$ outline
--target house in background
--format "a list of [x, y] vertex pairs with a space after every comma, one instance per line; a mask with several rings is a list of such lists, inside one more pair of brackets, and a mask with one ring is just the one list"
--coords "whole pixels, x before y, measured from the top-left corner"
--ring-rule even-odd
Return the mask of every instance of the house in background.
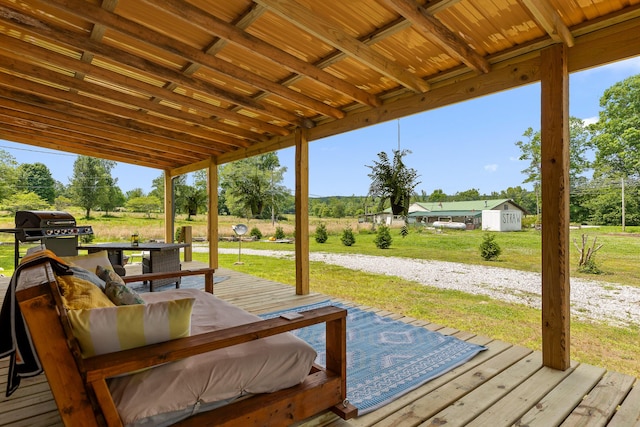
[[464, 224], [467, 229], [483, 228], [493, 231], [512, 231], [521, 229], [521, 216], [527, 214], [526, 210], [510, 199], [488, 199], [484, 200], [445, 202], [415, 202], [409, 208], [409, 221], [429, 225], [436, 223], [457, 223]]

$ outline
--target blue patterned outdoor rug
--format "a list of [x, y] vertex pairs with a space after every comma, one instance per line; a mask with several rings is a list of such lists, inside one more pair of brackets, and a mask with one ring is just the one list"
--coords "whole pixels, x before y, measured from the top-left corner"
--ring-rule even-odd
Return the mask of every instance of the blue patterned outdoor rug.
[[[416, 326], [411, 325], [356, 308], [328, 300], [322, 302], [261, 315], [264, 319], [275, 317], [287, 312], [307, 310], [331, 305], [347, 309], [347, 399], [358, 408], [359, 416], [373, 411], [395, 400], [400, 396], [461, 365], [486, 348]], [[319, 324], [292, 332], [307, 342], [318, 352], [316, 363], [325, 367], [325, 324]]]

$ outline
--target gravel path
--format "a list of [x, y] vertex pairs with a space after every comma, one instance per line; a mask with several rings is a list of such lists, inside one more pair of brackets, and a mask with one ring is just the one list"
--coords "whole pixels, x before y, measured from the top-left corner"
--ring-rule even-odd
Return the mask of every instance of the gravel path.
[[[541, 277], [539, 273], [526, 272], [510, 269], [438, 261], [364, 255], [349, 255], [313, 252], [309, 254], [311, 261], [317, 261], [372, 273], [399, 277], [429, 286], [483, 295], [499, 300], [526, 305], [537, 309], [541, 309]], [[571, 278], [571, 310], [574, 318], [599, 321], [618, 326], [640, 325], [640, 288], [613, 283]], [[241, 254], [291, 258], [295, 255], [289, 251], [278, 251], [243, 249]], [[237, 250], [220, 248], [219, 253], [229, 254], [237, 253]], [[194, 247], [194, 252], [209, 249]]]

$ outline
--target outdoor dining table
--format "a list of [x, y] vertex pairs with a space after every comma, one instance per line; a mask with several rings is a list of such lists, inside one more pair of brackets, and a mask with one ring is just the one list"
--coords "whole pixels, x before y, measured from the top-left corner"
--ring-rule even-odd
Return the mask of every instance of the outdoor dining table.
[[[78, 250], [86, 250], [90, 253], [106, 250], [111, 264], [115, 266], [125, 266], [125, 251], [148, 252], [148, 256], [142, 256], [142, 274], [152, 273], [178, 271], [181, 269], [180, 256], [180, 249], [191, 245], [188, 243], [168, 243], [150, 242], [146, 243], [142, 242], [137, 245], [133, 245], [130, 243], [120, 242], [122, 243], [108, 243], [84, 244], [77, 247]], [[154, 287], [161, 286], [171, 283], [175, 283], [177, 288], [180, 283], [180, 277], [173, 278], [161, 279], [150, 281], [150, 289], [152, 292]]]

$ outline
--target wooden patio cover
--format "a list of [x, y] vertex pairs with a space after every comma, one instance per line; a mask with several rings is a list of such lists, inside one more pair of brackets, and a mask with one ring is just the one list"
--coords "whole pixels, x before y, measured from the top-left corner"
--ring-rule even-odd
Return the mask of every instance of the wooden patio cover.
[[[296, 146], [296, 234], [297, 292], [308, 293], [308, 142], [457, 102], [540, 81], [542, 110], [543, 180], [543, 352], [546, 365], [561, 369], [569, 367], [568, 126], [568, 73], [640, 55], [640, 0], [190, 0], [0, 0], [0, 139], [165, 170], [166, 189], [174, 176], [204, 168], [210, 170], [210, 207], [217, 206], [217, 165], [286, 147]], [[217, 267], [217, 216], [210, 208], [211, 265]], [[166, 212], [171, 212], [170, 197], [166, 197]], [[170, 223], [165, 234], [173, 235]]]

